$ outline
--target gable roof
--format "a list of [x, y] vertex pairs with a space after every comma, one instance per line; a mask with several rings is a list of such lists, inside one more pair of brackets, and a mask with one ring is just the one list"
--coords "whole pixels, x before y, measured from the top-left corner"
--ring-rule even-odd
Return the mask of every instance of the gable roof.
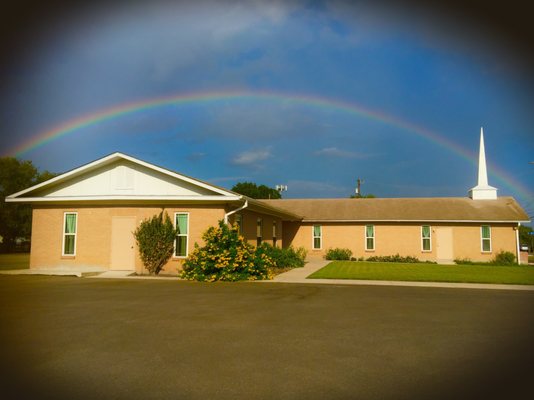
[[[6, 197], [7, 202], [49, 202], [111, 200], [179, 200], [212, 201], [223, 200], [230, 201], [241, 200], [242, 196], [236, 193], [185, 175], [143, 161], [122, 153], [117, 152], [94, 161], [64, 173], [51, 179], [18, 192]], [[146, 193], [146, 189], [130, 187], [122, 188], [110, 188], [111, 169], [124, 166], [124, 172], [141, 176], [145, 181], [154, 184], [161, 183], [157, 189]], [[123, 176], [118, 178], [128, 182], [128, 178]]]
[[348, 221], [375, 222], [439, 222], [443, 221], [452, 222], [529, 222], [529, 217], [517, 202], [511, 197], [501, 197], [495, 200], [473, 200], [469, 198], [372, 198], [350, 199], [294, 199], [260, 200], [267, 204], [303, 216], [303, 221], [318, 222], [339, 222]]

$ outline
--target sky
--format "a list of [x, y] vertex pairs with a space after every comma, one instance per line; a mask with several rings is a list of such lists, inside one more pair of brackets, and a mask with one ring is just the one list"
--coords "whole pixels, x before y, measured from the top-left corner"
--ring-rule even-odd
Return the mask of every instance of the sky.
[[75, 9], [28, 31], [18, 43], [24, 48], [4, 64], [0, 97], [0, 155], [30, 160], [40, 169], [61, 173], [116, 151], [228, 188], [243, 180], [271, 186], [286, 184], [285, 198], [347, 197], [354, 193], [357, 178], [363, 179], [362, 193], [383, 197], [463, 197], [476, 184], [479, 135], [483, 126], [490, 185], [497, 187], [501, 196], [514, 196], [532, 217], [534, 208], [534, 160], [533, 87], [528, 66], [498, 30], [449, 10], [397, 7], [380, 2], [296, 1], [115, 2]]

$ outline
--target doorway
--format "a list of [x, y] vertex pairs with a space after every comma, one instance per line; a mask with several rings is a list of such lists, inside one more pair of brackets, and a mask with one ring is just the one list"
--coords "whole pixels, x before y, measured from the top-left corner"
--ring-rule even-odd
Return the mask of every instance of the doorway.
[[111, 251], [110, 270], [135, 270], [135, 241], [133, 233], [136, 227], [136, 217], [132, 216], [112, 216], [111, 243]]

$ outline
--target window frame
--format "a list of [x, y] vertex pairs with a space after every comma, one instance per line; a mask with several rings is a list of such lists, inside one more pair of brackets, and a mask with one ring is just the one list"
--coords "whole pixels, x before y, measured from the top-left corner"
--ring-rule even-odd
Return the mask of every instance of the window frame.
[[[432, 252], [432, 227], [429, 225], [422, 225], [421, 228], [421, 251], [424, 252]], [[423, 232], [424, 227], [428, 227], [429, 232], [429, 236], [428, 237], [424, 237], [424, 230]], [[426, 240], [428, 240], [429, 244], [429, 249], [425, 249], [424, 246], [425, 239]]]
[[238, 231], [239, 235], [242, 235], [243, 229], [243, 218], [241, 214], [235, 214], [234, 220], [234, 224], [237, 224], [238, 226]]
[[[76, 256], [77, 244], [77, 234], [78, 216], [78, 212], [70, 211], [66, 211], [65, 213], [64, 211], [62, 230], [62, 257], [74, 257]], [[65, 232], [66, 230], [66, 223], [67, 215], [75, 215], [75, 226], [74, 233], [69, 233]], [[74, 245], [73, 252], [74, 253], [70, 254], [65, 253], [65, 239], [67, 235], [72, 236], [74, 236]]]
[[[376, 232], [375, 225], [365, 225], [364, 230], [364, 235], [365, 251], [375, 251], [376, 247]], [[367, 233], [367, 229], [368, 227], [372, 227], [372, 236], [368, 236]], [[372, 248], [368, 248], [368, 239], [372, 239], [372, 244], [373, 244]]]
[[[323, 241], [322, 240], [322, 225], [320, 224], [316, 224], [312, 225], [312, 249], [315, 250], [322, 250], [322, 245]], [[319, 227], [319, 234], [317, 237], [315, 234], [315, 228], [316, 226]], [[315, 239], [319, 239], [319, 247], [315, 247]]]
[[[174, 246], [172, 259], [184, 259], [188, 257], [189, 243], [190, 221], [190, 213], [184, 211], [174, 212], [174, 227], [176, 230], [177, 226], [177, 216], [180, 215], [187, 215], [187, 233], [185, 234], [177, 234], [174, 241]], [[186, 255], [178, 255], [176, 254], [177, 248], [177, 240], [179, 236], [183, 237], [184, 236], [186, 237], [185, 254]]]
[[[481, 243], [481, 252], [484, 253], [492, 253], [492, 240], [491, 235], [492, 237], [491, 230], [491, 226], [489, 225], [481, 225], [480, 229]], [[487, 227], [489, 232], [489, 237], [485, 238], [484, 239], [483, 232], [483, 231], [485, 227]], [[484, 250], [484, 241], [488, 241], [489, 243], [489, 250]]]
[[278, 222], [277, 220], [273, 220], [272, 233], [272, 237], [273, 247], [276, 247], [277, 239], [278, 239], [277, 235], [278, 227]]
[[263, 219], [260, 217], [258, 217], [257, 220], [256, 229], [256, 233], [257, 247], [261, 245], [263, 241]]

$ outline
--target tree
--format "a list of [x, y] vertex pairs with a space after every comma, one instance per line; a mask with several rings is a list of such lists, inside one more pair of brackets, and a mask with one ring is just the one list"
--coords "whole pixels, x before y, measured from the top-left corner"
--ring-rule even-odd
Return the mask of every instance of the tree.
[[2, 236], [3, 245], [3, 250], [7, 252], [14, 250], [16, 237], [29, 238], [31, 233], [31, 206], [26, 204], [6, 203], [5, 199], [7, 196], [49, 179], [57, 175], [48, 171], [44, 171], [40, 173], [31, 161], [21, 161], [12, 157], [2, 157], [0, 160], [0, 236]]
[[167, 213], [163, 211], [159, 215], [155, 215], [151, 218], [143, 220], [134, 233], [135, 238], [137, 243], [141, 259], [150, 274], [158, 274], [171, 257], [174, 250], [174, 243], [177, 234], [177, 230], [173, 225]]
[[240, 194], [256, 199], [281, 199], [281, 194], [276, 189], [268, 187], [262, 184], [258, 186], [257, 184], [250, 182], [239, 182], [233, 186], [231, 190]]

